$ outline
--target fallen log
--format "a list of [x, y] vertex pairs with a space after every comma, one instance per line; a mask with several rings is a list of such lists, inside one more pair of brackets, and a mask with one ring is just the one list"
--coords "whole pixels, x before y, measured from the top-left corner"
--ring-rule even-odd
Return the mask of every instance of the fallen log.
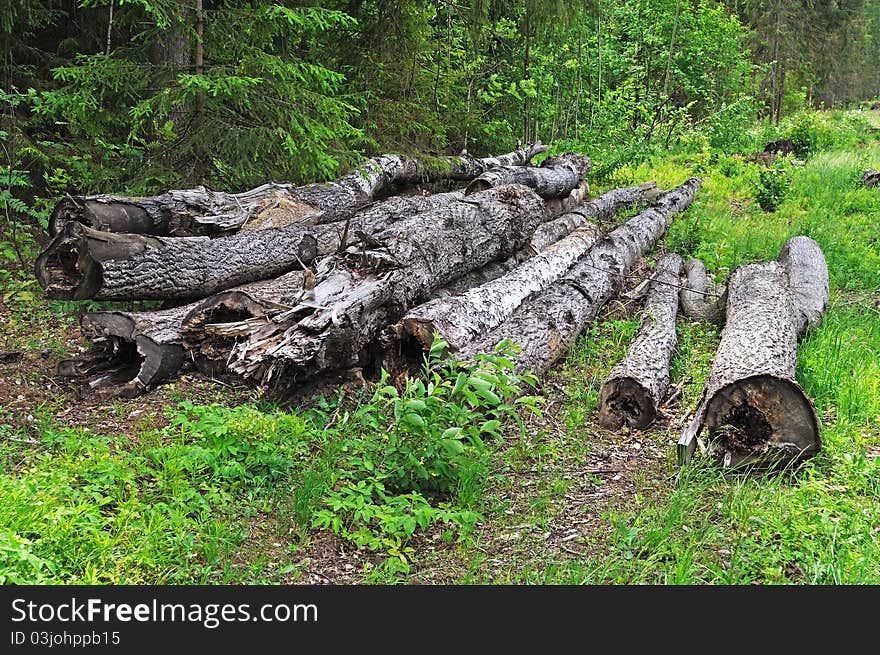
[[681, 257], [674, 253], [666, 255], [659, 260], [654, 270], [638, 333], [631, 345], [625, 358], [614, 367], [600, 390], [598, 397], [599, 410], [597, 419], [604, 427], [615, 430], [625, 426], [631, 429], [643, 429], [652, 423], [669, 384], [669, 367], [676, 340], [675, 324], [679, 301], [678, 296], [679, 277], [682, 265]]
[[744, 265], [734, 271], [729, 283], [725, 325], [703, 394], [690, 424], [683, 431], [678, 446], [679, 462], [686, 463], [694, 452], [701, 434], [706, 451], [724, 466], [752, 464], [772, 466], [794, 462], [811, 456], [821, 449], [818, 421], [812, 403], [795, 379], [798, 342], [810, 327], [818, 325], [827, 306], [828, 297], [827, 268], [821, 249], [815, 241], [806, 237], [794, 237], [785, 244], [778, 260]]
[[[308, 271], [296, 270], [270, 280], [256, 282], [212, 296], [208, 299], [169, 309], [144, 312], [101, 311], [85, 313], [80, 319], [81, 332], [94, 348], [82, 356], [59, 362], [59, 374], [64, 377], [85, 379], [81, 391], [124, 397], [133, 397], [144, 393], [177, 374], [188, 361], [193, 361], [201, 372], [213, 376], [224, 372], [226, 363], [214, 355], [219, 352], [227, 352], [231, 346], [210, 338], [212, 324], [268, 316], [296, 305], [309, 295]], [[200, 334], [199, 348], [194, 348], [184, 337], [188, 330], [190, 335]]]
[[503, 185], [520, 184], [533, 189], [544, 199], [566, 197], [577, 187], [592, 168], [592, 162], [588, 157], [574, 153], [570, 153], [557, 157], [547, 157], [539, 167], [511, 166], [493, 167], [472, 180], [465, 189], [465, 196]]
[[179, 339], [179, 327], [187, 310], [186, 306], [167, 310], [148, 312], [102, 312], [86, 313], [81, 320], [81, 333], [96, 347], [81, 357], [60, 361], [58, 371], [64, 377], [88, 378], [82, 390], [92, 393], [104, 393], [124, 397], [135, 397], [176, 374], [185, 362], [185, 351]]
[[532, 238], [531, 245], [535, 251], [540, 251], [567, 235], [580, 226], [588, 222], [600, 222], [607, 219], [621, 210], [632, 206], [644, 200], [646, 193], [656, 187], [656, 183], [647, 183], [637, 186], [613, 189], [580, 205], [566, 209], [566, 213], [539, 226]]
[[713, 300], [713, 296], [710, 292], [710, 284], [705, 265], [699, 259], [690, 259], [685, 262], [683, 271], [686, 278], [679, 295], [682, 313], [686, 316], [695, 320], [722, 323], [724, 318], [724, 310], [727, 298], [726, 290]]
[[510, 338], [522, 347], [515, 358], [515, 369], [521, 372], [529, 369], [538, 375], [546, 372], [555, 361], [564, 355], [577, 337], [594, 318], [601, 307], [620, 290], [625, 276], [643, 254], [655, 245], [665, 232], [674, 215], [685, 209], [692, 201], [702, 181], [695, 177], [660, 197], [655, 206], [645, 210], [614, 230], [594, 245], [571, 267], [563, 278], [526, 301], [506, 320], [488, 333], [485, 338], [472, 341], [457, 354], [460, 359], [467, 359], [481, 353], [490, 352], [501, 339]]
[[344, 258], [332, 257], [321, 261], [313, 300], [259, 323], [244, 321], [228, 324], [216, 334], [238, 340], [229, 355], [228, 369], [243, 376], [269, 381], [282, 375], [292, 383], [326, 370], [361, 365], [365, 348], [383, 328], [397, 320], [412, 305], [423, 300], [436, 289], [493, 261], [505, 259], [525, 245], [543, 217], [543, 202], [535, 192], [522, 186], [506, 186], [475, 194], [441, 208], [420, 214], [392, 225], [384, 231], [348, 248]]
[[396, 220], [445, 205], [463, 197], [461, 191], [425, 196], [396, 197], [378, 203], [345, 222], [311, 226], [297, 226], [252, 232], [242, 232], [215, 239], [204, 237], [163, 237], [102, 232], [72, 221], [51, 241], [38, 258], [35, 265], [36, 277], [49, 298], [71, 300], [93, 298], [99, 300], [149, 299], [185, 299], [200, 298], [242, 284], [279, 275], [339, 249], [343, 239], [354, 240], [357, 232], [380, 231]]
[[336, 181], [302, 186], [272, 182], [238, 194], [214, 191], [202, 186], [185, 190], [172, 190], [154, 197], [134, 198], [105, 195], [66, 197], [57, 204], [50, 217], [49, 230], [52, 236], [60, 234], [66, 222], [75, 221], [100, 231], [168, 236], [215, 236], [243, 229], [258, 230], [308, 223], [327, 223], [346, 219], [360, 208], [376, 200], [394, 187], [441, 180], [468, 181], [495, 167], [525, 166], [537, 154], [546, 151], [546, 145], [535, 143], [498, 157], [478, 159], [466, 155], [420, 159], [390, 154], [374, 157]]
[[[625, 190], [614, 190], [591, 201], [581, 208], [552, 221], [554, 230], [544, 231], [546, 224], [539, 226], [535, 233], [541, 232], [541, 243], [545, 244], [541, 252], [496, 278], [451, 297], [437, 298], [410, 310], [393, 329], [395, 337], [401, 339], [415, 339], [424, 351], [429, 351], [435, 331], [446, 341], [453, 352], [497, 326], [510, 316], [527, 297], [541, 291], [561, 277], [602, 236], [599, 228], [592, 223], [586, 223], [586, 215], [606, 218], [615, 211], [636, 201], [647, 187], [635, 187]], [[552, 243], [546, 244], [546, 240], [559, 233], [564, 225], [578, 225], [571, 233]], [[393, 338], [385, 344], [394, 349]], [[530, 243], [535, 243], [535, 235]]]

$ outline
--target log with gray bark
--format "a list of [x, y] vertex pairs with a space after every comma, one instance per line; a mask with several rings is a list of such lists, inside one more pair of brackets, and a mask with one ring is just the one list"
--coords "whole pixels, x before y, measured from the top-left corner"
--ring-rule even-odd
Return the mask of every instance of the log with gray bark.
[[699, 442], [721, 464], [727, 466], [750, 464], [769, 466], [786, 464], [812, 456], [821, 449], [818, 422], [812, 403], [795, 379], [798, 341], [810, 330], [820, 324], [828, 303], [828, 274], [824, 256], [818, 244], [807, 237], [797, 236], [786, 242], [777, 260], [743, 265], [734, 272], [729, 282], [725, 325], [703, 394], [691, 422], [683, 430], [679, 444], [679, 459], [683, 464], [691, 457]]
[[656, 183], [647, 183], [637, 186], [613, 189], [587, 201], [581, 205], [567, 209], [565, 213], [553, 220], [546, 222], [537, 229], [532, 239], [531, 246], [536, 251], [540, 251], [567, 235], [575, 229], [588, 222], [595, 222], [600, 224], [623, 209], [631, 207], [645, 200], [645, 194], [656, 187]]
[[346, 219], [360, 208], [380, 198], [396, 187], [441, 180], [470, 181], [492, 168], [525, 166], [536, 155], [546, 151], [546, 145], [535, 143], [498, 157], [475, 158], [465, 154], [455, 157], [417, 158], [388, 154], [370, 159], [337, 181], [299, 186], [288, 183], [272, 182], [238, 194], [210, 190], [202, 186], [185, 190], [172, 190], [158, 196], [143, 198], [105, 195], [66, 197], [57, 204], [50, 218], [49, 229], [53, 236], [59, 234], [67, 222], [76, 221], [96, 230], [166, 236], [215, 236], [243, 229], [252, 230], [282, 227], [303, 223], [325, 223]]
[[567, 272], [563, 278], [527, 300], [506, 320], [481, 339], [471, 342], [458, 353], [458, 357], [464, 359], [488, 352], [502, 339], [512, 339], [522, 348], [515, 358], [515, 366], [518, 371], [530, 370], [538, 374], [546, 372], [554, 362], [564, 355], [577, 337], [593, 320], [600, 308], [621, 289], [625, 277], [645, 252], [651, 249], [664, 234], [674, 215], [684, 210], [691, 202], [701, 183], [700, 178], [692, 178], [680, 186], [661, 196], [655, 206], [643, 211], [614, 230], [588, 250]]
[[[204, 373], [215, 376], [225, 371], [225, 363], [214, 354], [228, 351], [229, 345], [211, 337], [215, 324], [265, 317], [293, 307], [308, 295], [307, 271], [296, 270], [270, 280], [255, 282], [214, 295], [207, 299], [168, 309], [143, 312], [103, 311], [85, 313], [80, 319], [81, 333], [94, 347], [82, 356], [62, 361], [59, 365], [59, 374], [65, 377], [82, 379], [82, 392], [129, 397], [140, 395], [176, 375], [190, 360]], [[193, 341], [198, 341], [199, 348], [193, 348]]]
[[502, 166], [491, 168], [471, 181], [464, 190], [466, 195], [504, 185], [519, 184], [532, 188], [544, 199], [566, 197], [577, 187], [592, 168], [592, 161], [588, 157], [574, 153], [569, 153], [561, 156], [546, 158], [539, 167], [513, 166]]
[[[202, 373], [214, 376], [226, 373], [226, 360], [236, 340], [228, 334], [233, 324], [256, 331], [272, 317], [298, 307], [312, 310], [327, 299], [314, 297], [315, 273], [308, 269], [291, 271], [276, 278], [250, 283], [214, 294], [203, 300], [172, 309], [149, 312], [89, 312], [81, 320], [83, 334], [95, 347], [84, 356], [64, 362], [61, 372], [64, 376], [84, 378], [82, 388], [90, 393], [107, 393], [124, 396], [138, 395], [177, 374], [182, 365], [193, 362]], [[354, 241], [360, 225], [378, 231], [404, 216], [443, 206], [447, 200], [462, 199], [461, 191], [425, 197], [397, 197], [378, 203], [369, 210], [362, 211], [349, 227]], [[513, 257], [500, 262], [493, 262], [459, 277], [432, 293], [458, 293], [470, 286], [498, 276], [512, 267], [518, 259]], [[545, 214], [583, 197], [581, 192], [574, 191], [570, 200], [545, 203]]]
[[719, 294], [710, 291], [710, 281], [704, 264], [699, 259], [689, 259], [684, 265], [683, 271], [685, 279], [680, 292], [680, 300], [682, 313], [686, 316], [695, 320], [722, 323], [724, 319], [724, 311], [727, 298], [726, 289]]
[[370, 233], [384, 229], [394, 221], [443, 206], [462, 197], [461, 191], [423, 196], [396, 197], [379, 202], [357, 214], [349, 221], [314, 226], [296, 226], [251, 232], [246, 231], [215, 239], [204, 237], [158, 237], [146, 235], [109, 233], [88, 228], [77, 222], [68, 222], [62, 231], [47, 246], [36, 261], [36, 277], [51, 299], [92, 299], [100, 300], [141, 299], [187, 299], [200, 298], [248, 282], [274, 277], [339, 249], [342, 240], [355, 241], [358, 232]]
[[85, 314], [81, 320], [81, 333], [93, 344], [93, 349], [82, 356], [59, 362], [59, 372], [63, 377], [84, 378], [83, 390], [92, 393], [106, 393], [123, 397], [137, 396], [177, 373], [185, 361], [185, 350], [180, 341], [180, 325], [189, 308], [185, 306], [168, 310], [141, 312], [94, 312]]
[[[552, 221], [553, 230], [545, 230], [547, 224], [539, 226], [531, 242], [540, 234], [539, 242], [543, 246], [540, 252], [498, 277], [451, 297], [437, 298], [410, 310], [392, 330], [396, 338], [406, 340], [415, 339], [425, 352], [430, 348], [435, 332], [448, 343], [453, 353], [497, 326], [511, 315], [526, 298], [541, 291], [561, 277], [602, 236], [599, 227], [586, 219], [587, 216], [605, 219], [618, 210], [636, 202], [649, 186], [613, 190]], [[551, 244], [547, 242], [562, 231], [563, 226], [578, 226]], [[385, 346], [397, 348], [390, 337]]]
[[317, 263], [317, 281], [310, 300], [260, 323], [240, 321], [215, 330], [215, 335], [237, 340], [228, 357], [228, 368], [235, 373], [267, 382], [282, 376], [292, 384], [325, 370], [362, 365], [365, 350], [383, 328], [397, 320], [409, 307], [427, 298], [434, 290], [493, 261], [503, 260], [526, 245], [543, 217], [544, 202], [533, 190], [520, 186], [505, 186], [471, 195], [449, 205], [401, 221], [359, 243], [350, 246], [343, 257], [329, 257]]
[[663, 256], [657, 263], [652, 275], [645, 307], [641, 316], [639, 331], [629, 348], [626, 357], [614, 367], [600, 390], [598, 397], [598, 421], [609, 429], [629, 428], [643, 429], [652, 423], [665, 396], [669, 381], [669, 366], [676, 343], [676, 319], [678, 308], [679, 277], [682, 265], [681, 257], [674, 253]]

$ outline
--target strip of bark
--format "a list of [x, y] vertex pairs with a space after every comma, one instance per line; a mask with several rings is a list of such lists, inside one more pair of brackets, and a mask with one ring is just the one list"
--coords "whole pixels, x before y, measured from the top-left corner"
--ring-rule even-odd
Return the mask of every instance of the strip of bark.
[[563, 278], [523, 303], [512, 316], [490, 332], [485, 338], [471, 342], [457, 354], [460, 359], [470, 358], [480, 353], [490, 352], [501, 339], [511, 339], [522, 347], [515, 359], [515, 369], [521, 372], [530, 370], [539, 375], [544, 373], [566, 352], [577, 337], [594, 319], [600, 308], [619, 291], [626, 276], [643, 254], [652, 248], [665, 232], [674, 215], [684, 210], [691, 202], [701, 183], [700, 178], [693, 178], [660, 197], [656, 205], [643, 211], [613, 231], [597, 243], [571, 267]]
[[810, 457], [821, 449], [818, 422], [812, 403], [795, 380], [798, 342], [810, 327], [818, 325], [828, 302], [827, 269], [820, 247], [808, 237], [794, 237], [784, 245], [778, 260], [745, 265], [735, 271], [729, 282], [725, 325], [703, 394], [690, 424], [683, 430], [679, 445], [679, 459], [683, 464], [692, 456], [701, 435], [707, 451], [724, 466], [743, 465], [778, 466]]
[[659, 260], [654, 270], [638, 333], [631, 345], [625, 358], [614, 367], [599, 392], [599, 422], [608, 429], [630, 428], [643, 429], [652, 423], [669, 384], [669, 368], [672, 354], [676, 344], [675, 324], [679, 301], [678, 290], [682, 261], [679, 255], [673, 253], [666, 255]]
[[57, 204], [50, 218], [49, 229], [53, 236], [60, 234], [66, 222], [75, 221], [101, 231], [169, 236], [219, 236], [242, 229], [258, 230], [312, 223], [328, 223], [349, 218], [359, 209], [380, 198], [395, 187], [440, 180], [468, 181], [495, 167], [525, 166], [531, 158], [548, 148], [537, 142], [501, 156], [478, 159], [467, 155], [420, 159], [391, 154], [374, 157], [336, 181], [302, 186], [272, 182], [238, 194], [210, 190], [203, 186], [185, 190], [172, 190], [158, 196], [142, 198], [105, 195], [66, 197]]

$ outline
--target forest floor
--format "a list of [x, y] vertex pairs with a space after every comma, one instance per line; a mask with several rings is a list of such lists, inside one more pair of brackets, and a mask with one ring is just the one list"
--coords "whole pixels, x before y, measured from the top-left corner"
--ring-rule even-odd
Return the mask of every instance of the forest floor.
[[[79, 398], [76, 387], [56, 376], [58, 361], [85, 348], [74, 319], [82, 304], [45, 301], [28, 271], [17, 275], [0, 302], [0, 544], [0, 580], [5, 582], [178, 583], [619, 583], [880, 583], [880, 227], [880, 191], [858, 184], [863, 169], [880, 167], [880, 142], [871, 131], [852, 144], [816, 151], [799, 167], [786, 158], [776, 163], [791, 183], [778, 210], [764, 213], [755, 201], [760, 167], [737, 155], [713, 155], [708, 151], [656, 156], [639, 165], [619, 168], [601, 188], [654, 180], [667, 189], [697, 173], [705, 182], [692, 207], [675, 221], [646, 267], [666, 251], [702, 258], [719, 282], [744, 261], [774, 258], [787, 237], [805, 233], [824, 248], [831, 279], [831, 305], [824, 324], [805, 339], [799, 351], [798, 380], [815, 403], [822, 425], [823, 452], [793, 472], [731, 474], [700, 460], [681, 470], [675, 461], [675, 446], [684, 418], [696, 404], [720, 335], [718, 328], [678, 318], [678, 342], [672, 366], [672, 395], [649, 431], [618, 432], [604, 430], [594, 421], [599, 387], [638, 329], [639, 302], [614, 301], [542, 383], [543, 414], [525, 416], [524, 430], [509, 426], [491, 450], [490, 467], [470, 506], [480, 515], [472, 532], [454, 535], [440, 521], [383, 550], [354, 547], [352, 540], [309, 524], [316, 501], [309, 447], [327, 448], [334, 429], [349, 415], [331, 407], [333, 418], [317, 431], [303, 412], [270, 405], [251, 387], [187, 375], [135, 400]], [[284, 461], [301, 462], [306, 471], [284, 469]], [[880, 128], [878, 112], [868, 113], [873, 127]], [[388, 568], [396, 557], [407, 564]]]

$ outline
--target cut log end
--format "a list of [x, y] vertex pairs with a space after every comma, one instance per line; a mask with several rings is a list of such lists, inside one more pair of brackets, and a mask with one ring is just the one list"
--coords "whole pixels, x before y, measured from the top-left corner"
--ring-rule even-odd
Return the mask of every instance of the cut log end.
[[818, 423], [811, 403], [802, 390], [795, 382], [774, 375], [757, 375], [735, 381], [719, 390], [708, 400], [703, 428], [712, 452], [727, 466], [750, 464], [776, 465], [810, 457], [821, 449]]
[[104, 283], [101, 266], [81, 246], [73, 224], [68, 224], [68, 227], [55, 237], [35, 261], [35, 273], [39, 283], [45, 290], [48, 298], [59, 300], [79, 300], [93, 297]]
[[656, 415], [655, 403], [647, 389], [633, 379], [627, 378], [609, 379], [602, 387], [599, 394], [599, 410], [598, 419], [601, 425], [613, 431], [625, 427], [636, 429], [643, 429], [652, 423]]
[[77, 359], [65, 360], [59, 363], [59, 374], [65, 377], [86, 378], [82, 391], [86, 394], [96, 394], [131, 398], [140, 395], [176, 374], [182, 366], [184, 359], [184, 348], [177, 344], [159, 343], [146, 336], [134, 333], [134, 322], [123, 314], [102, 312], [84, 315], [81, 324], [82, 331], [98, 348]]

